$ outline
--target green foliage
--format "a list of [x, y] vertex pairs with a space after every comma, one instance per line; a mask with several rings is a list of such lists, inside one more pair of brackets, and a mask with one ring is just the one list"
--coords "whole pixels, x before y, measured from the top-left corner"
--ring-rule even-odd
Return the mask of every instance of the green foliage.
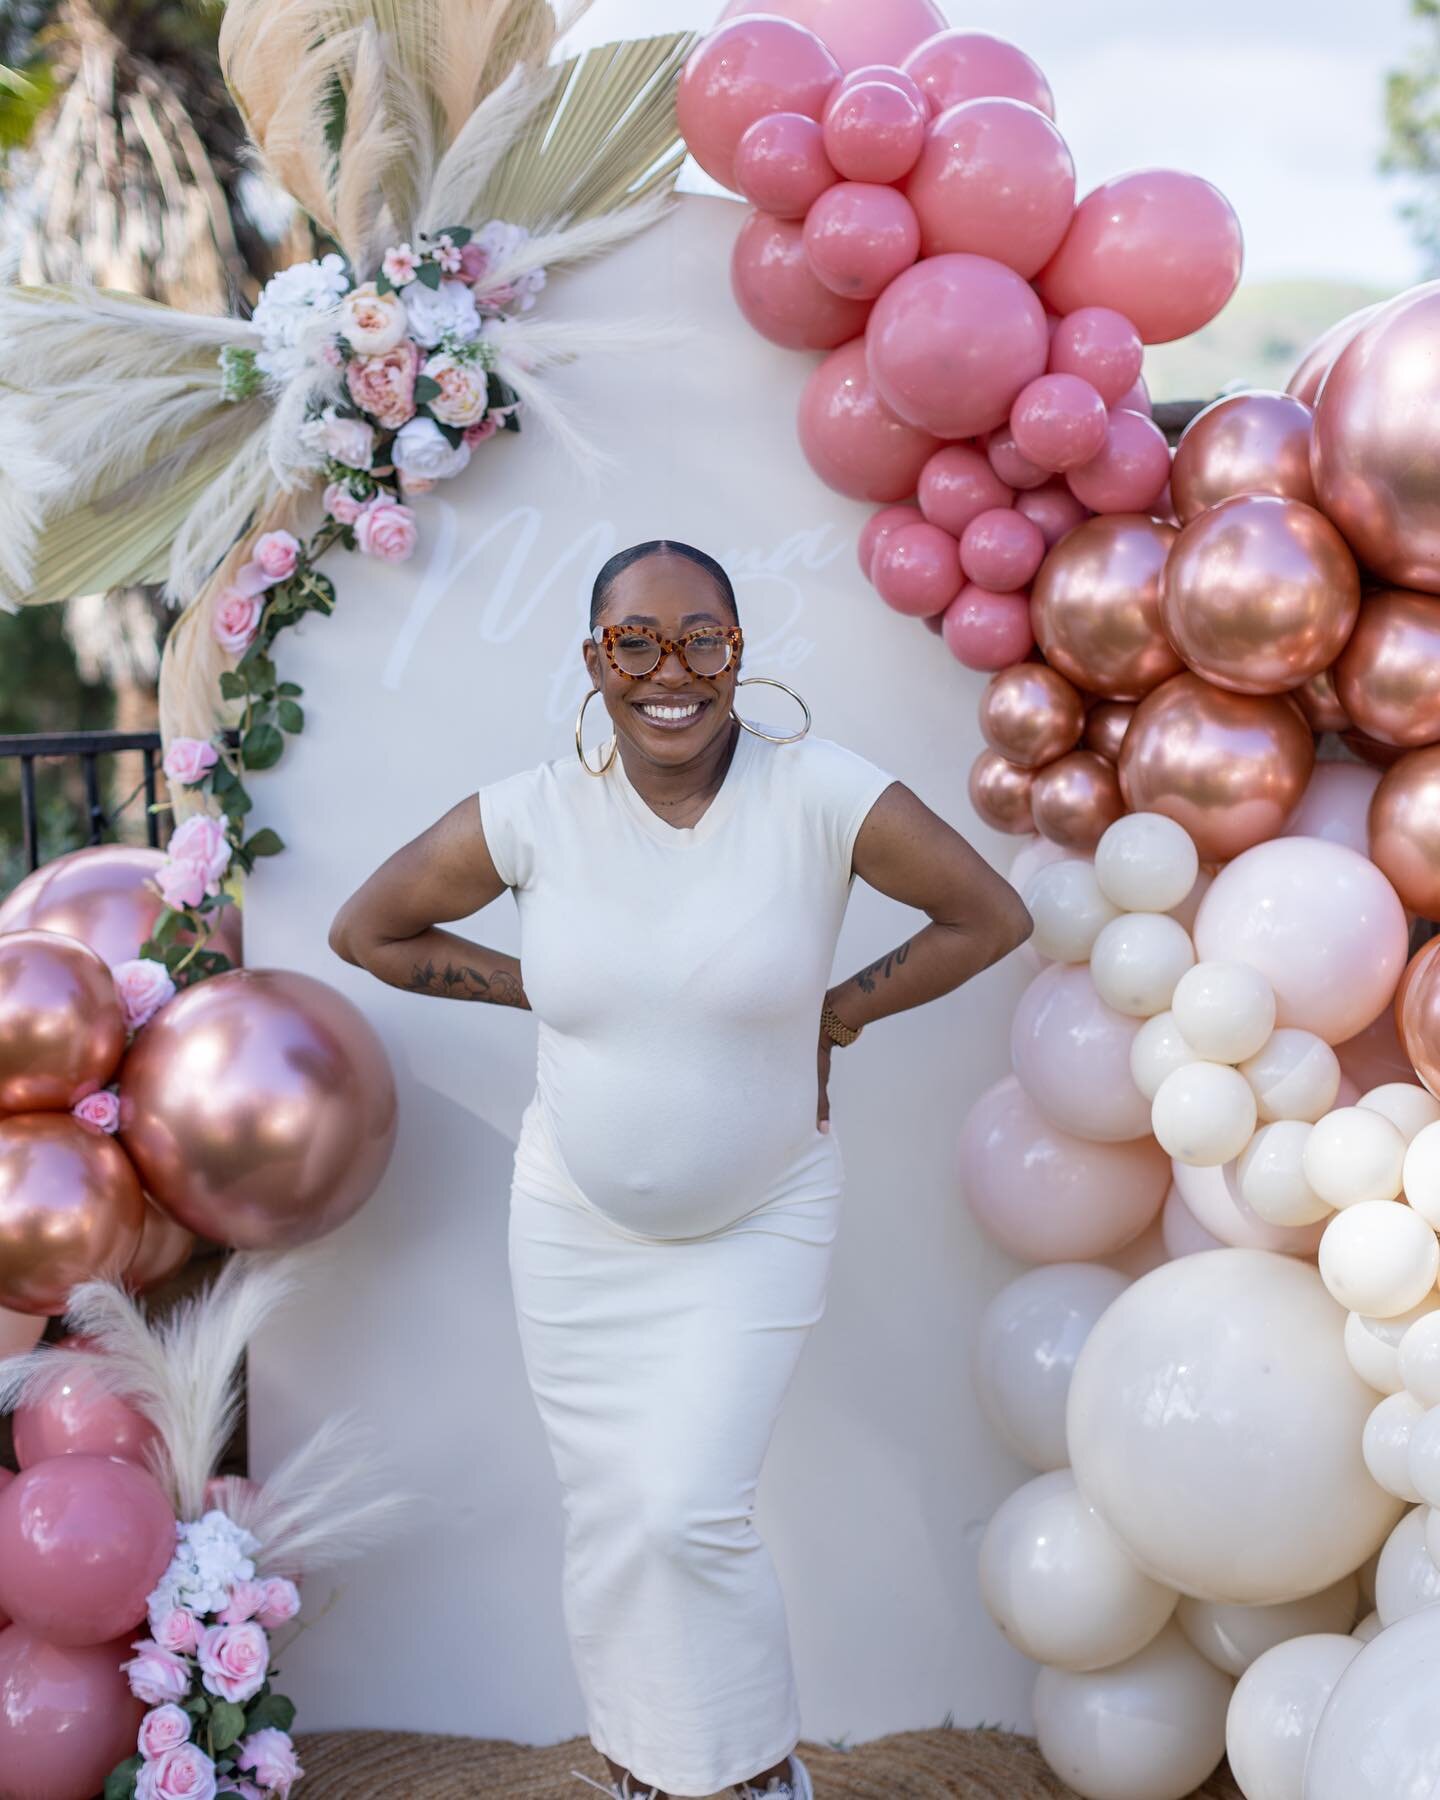
[[1416, 191], [1399, 208], [1427, 260], [1429, 273], [1440, 271], [1440, 0], [1411, 0], [1411, 15], [1424, 26], [1424, 36], [1416, 45], [1405, 68], [1390, 72], [1386, 82], [1385, 109], [1388, 139], [1381, 163], [1382, 171], [1411, 177]]

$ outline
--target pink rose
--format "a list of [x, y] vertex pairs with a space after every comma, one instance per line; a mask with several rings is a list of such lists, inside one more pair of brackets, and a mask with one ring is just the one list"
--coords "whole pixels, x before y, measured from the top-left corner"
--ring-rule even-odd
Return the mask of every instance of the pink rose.
[[272, 1577], [263, 1582], [264, 1601], [256, 1616], [258, 1622], [264, 1627], [272, 1630], [296, 1617], [301, 1609], [301, 1597], [296, 1583], [288, 1578]]
[[115, 965], [112, 972], [126, 1030], [138, 1031], [176, 991], [175, 984], [164, 964], [154, 959], [141, 957]]
[[217, 1792], [215, 1764], [195, 1743], [186, 1742], [143, 1764], [136, 1777], [135, 1800], [213, 1800]]
[[162, 1648], [181, 1655], [194, 1654], [204, 1627], [193, 1613], [182, 1607], [173, 1607], [160, 1620], [151, 1623], [153, 1636]]
[[348, 366], [346, 374], [347, 386], [356, 405], [387, 429], [396, 429], [412, 417], [415, 411], [414, 390], [420, 362], [419, 346], [408, 339], [384, 354], [355, 357]]
[[477, 242], [473, 239], [462, 247], [458, 272], [461, 279], [473, 285], [482, 279], [490, 263], [489, 253]]
[[263, 1582], [243, 1578], [237, 1580], [231, 1585], [225, 1607], [214, 1615], [221, 1624], [239, 1624], [254, 1618], [263, 1608], [265, 1594]]
[[206, 872], [208, 893], [217, 892], [220, 881], [229, 868], [232, 853], [222, 820], [209, 813], [196, 813], [187, 818], [173, 833], [167, 845], [167, 854], [176, 861], [197, 861]]
[[254, 560], [271, 583], [285, 581], [294, 574], [299, 559], [300, 544], [293, 534], [284, 530], [276, 530], [261, 535], [254, 547]]
[[212, 743], [194, 738], [180, 737], [171, 740], [163, 758], [163, 771], [169, 781], [184, 785], [193, 785], [199, 782], [205, 774], [218, 761], [218, 751]]
[[353, 525], [365, 503], [357, 500], [342, 483], [330, 483], [324, 491], [323, 502], [326, 512], [341, 525]]
[[292, 1785], [303, 1774], [289, 1734], [277, 1728], [264, 1728], [251, 1733], [239, 1743], [236, 1754], [238, 1767], [252, 1771], [261, 1790], [275, 1789], [283, 1799]]
[[340, 304], [340, 332], [355, 352], [364, 355], [380, 355], [396, 347], [406, 335], [407, 316], [404, 304], [395, 293], [380, 295], [374, 282], [367, 282], [344, 297]]
[[207, 893], [207, 881], [204, 866], [196, 862], [172, 858], [156, 872], [155, 879], [166, 905], [175, 910], [197, 906]]
[[495, 434], [500, 427], [493, 413], [487, 415], [476, 423], [468, 427], [463, 434], [463, 440], [471, 449]]
[[233, 585], [222, 593], [212, 614], [212, 634], [223, 649], [233, 654], [240, 654], [248, 647], [258, 629], [264, 606], [258, 595], [247, 595]]
[[257, 597], [264, 594], [274, 583], [261, 567], [259, 563], [252, 558], [244, 563], [235, 575], [231, 584], [234, 590], [248, 597]]
[[432, 416], [441, 422], [459, 427], [475, 425], [483, 417], [487, 404], [488, 378], [484, 369], [477, 364], [460, 360], [450, 353], [437, 353], [429, 357], [423, 365], [422, 373], [438, 384], [440, 392], [427, 403]]
[[158, 1706], [183, 1699], [189, 1693], [191, 1678], [191, 1665], [179, 1656], [163, 1648], [152, 1640], [146, 1639], [133, 1642], [137, 1656], [121, 1664], [121, 1671], [127, 1675], [132, 1694], [149, 1706]]
[[412, 554], [418, 537], [418, 529], [414, 514], [409, 508], [382, 495], [378, 495], [361, 510], [355, 525], [357, 545], [362, 552], [388, 562], [404, 560]]
[[269, 1661], [268, 1643], [262, 1626], [252, 1621], [238, 1624], [215, 1624], [204, 1631], [197, 1651], [204, 1689], [227, 1700], [243, 1703], [253, 1697], [264, 1683]]
[[114, 1133], [118, 1127], [119, 1105], [116, 1094], [108, 1090], [102, 1090], [81, 1099], [71, 1110], [74, 1117], [84, 1123], [107, 1133]]
[[156, 1758], [188, 1741], [191, 1735], [191, 1717], [180, 1707], [172, 1703], [167, 1703], [145, 1714], [139, 1729], [137, 1747], [141, 1755], [148, 1760]]

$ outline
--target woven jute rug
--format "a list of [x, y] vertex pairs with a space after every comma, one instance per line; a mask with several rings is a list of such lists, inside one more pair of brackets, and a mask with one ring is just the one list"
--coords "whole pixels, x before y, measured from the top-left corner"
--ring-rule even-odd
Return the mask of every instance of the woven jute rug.
[[[306, 1775], [295, 1791], [301, 1800], [483, 1800], [584, 1800], [595, 1792], [569, 1775], [572, 1767], [608, 1781], [605, 1764], [584, 1737], [541, 1748], [500, 1741], [416, 1733], [349, 1731], [301, 1735], [296, 1746]], [[1071, 1800], [1074, 1792], [1049, 1772], [1032, 1740], [999, 1730], [940, 1729], [892, 1734], [843, 1750], [803, 1741], [798, 1750], [814, 1778], [817, 1800]], [[1198, 1791], [1196, 1800], [1243, 1800], [1224, 1770]]]

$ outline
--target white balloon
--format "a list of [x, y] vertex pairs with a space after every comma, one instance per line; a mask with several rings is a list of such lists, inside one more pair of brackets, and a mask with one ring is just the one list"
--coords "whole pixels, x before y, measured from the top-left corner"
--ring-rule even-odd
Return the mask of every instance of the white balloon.
[[1432, 1508], [1440, 1506], [1440, 1406], [1424, 1408], [1406, 1392], [1382, 1404], [1391, 1405], [1404, 1400], [1414, 1409], [1407, 1435], [1407, 1484], [1410, 1490], [1408, 1497], [1424, 1502]]
[[1140, 1018], [1151, 1017], [1169, 1007], [1177, 981], [1195, 963], [1194, 951], [1188, 932], [1175, 920], [1160, 912], [1133, 912], [1119, 915], [1098, 933], [1090, 957], [1091, 974], [1103, 999], [1118, 1011]]
[[1318, 1196], [1305, 1178], [1302, 1159], [1305, 1144], [1314, 1127], [1304, 1121], [1287, 1119], [1261, 1125], [1237, 1160], [1236, 1181], [1241, 1198], [1257, 1217], [1273, 1225], [1292, 1227], [1315, 1223], [1328, 1215], [1333, 1208]]
[[1424, 1532], [1425, 1547], [1431, 1561], [1436, 1567], [1440, 1569], [1440, 1510], [1430, 1506], [1427, 1510]]
[[1309, 1258], [1315, 1256], [1324, 1226], [1320, 1222], [1294, 1227], [1280, 1226], [1259, 1218], [1240, 1192], [1237, 1160], [1218, 1166], [1194, 1167], [1172, 1160], [1172, 1180], [1189, 1210], [1203, 1227], [1223, 1244], [1238, 1248], [1263, 1249]]
[[1042, 956], [1072, 964], [1088, 960], [1094, 941], [1102, 927], [1118, 916], [1118, 910], [1101, 891], [1092, 864], [1077, 858], [1053, 861], [1033, 876], [1023, 892], [1023, 899], [1034, 920], [1033, 944]]
[[1354, 1311], [1347, 1314], [1344, 1335], [1346, 1354], [1351, 1366], [1367, 1384], [1382, 1394], [1400, 1393], [1402, 1387], [1396, 1365], [1396, 1344], [1373, 1330], [1370, 1326], [1389, 1322], [1369, 1320]]
[[1256, 1659], [1280, 1644], [1310, 1633], [1349, 1633], [1358, 1614], [1358, 1584], [1352, 1572], [1319, 1593], [1280, 1605], [1250, 1606], [1217, 1603], [1181, 1597], [1175, 1619], [1193, 1646], [1224, 1673], [1239, 1678]]
[[1144, 1575], [1078, 1490], [1069, 1469], [1039, 1475], [1011, 1494], [993, 1514], [979, 1549], [979, 1585], [986, 1608], [1009, 1641], [1033, 1660], [1064, 1669], [1093, 1670], [1125, 1660], [1150, 1641], [1175, 1611], [1177, 1593]]
[[1052, 863], [1064, 860], [1082, 860], [1073, 852], [1035, 834], [1028, 834], [1016, 840], [1017, 846], [1008, 869], [1008, 879], [1015, 890], [1023, 895], [1028, 884], [1040, 870]]
[[1223, 1241], [1207, 1230], [1195, 1217], [1176, 1186], [1172, 1184], [1167, 1194], [1161, 1217], [1162, 1236], [1168, 1255], [1172, 1260], [1206, 1251], [1225, 1247]]
[[994, 1296], [981, 1317], [971, 1371], [978, 1400], [989, 1423], [1010, 1450], [1034, 1469], [1053, 1470], [1066, 1466], [1065, 1410], [1070, 1378], [1080, 1349], [1095, 1321], [1127, 1285], [1126, 1277], [1098, 1264], [1066, 1262], [1029, 1269]]
[[1130, 1049], [1139, 1028], [1137, 1021], [1109, 1006], [1097, 992], [1090, 970], [1083, 964], [1053, 964], [1033, 979], [1020, 997], [1011, 1021], [1011, 1056], [1014, 1073], [1033, 1102], [1055, 1127], [1089, 1141], [1122, 1142], [1150, 1136], [1150, 1107], [1130, 1077]]
[[1372, 1609], [1356, 1626], [1350, 1636], [1362, 1644], [1369, 1641], [1379, 1633], [1382, 1628], [1378, 1613]]
[[1259, 1053], [1274, 1031], [1275, 1003], [1273, 991], [1261, 973], [1245, 964], [1203, 960], [1184, 972], [1175, 986], [1170, 1008], [1181, 1034], [1202, 1059], [1235, 1065]]
[[1440, 1601], [1440, 1571], [1427, 1548], [1426, 1527], [1432, 1508], [1420, 1504], [1406, 1512], [1390, 1534], [1382, 1548], [1376, 1576], [1376, 1607], [1383, 1627], [1387, 1629], [1408, 1616]]
[[1155, 813], [1131, 813], [1114, 822], [1100, 838], [1095, 854], [1096, 875], [1104, 892], [1116, 906], [1126, 911], [1164, 913], [1183, 904], [1190, 894], [1200, 869], [1197, 848], [1184, 828], [1166, 816]]
[[1085, 1674], [1043, 1667], [1037, 1679], [1033, 1705], [1037, 1741], [1049, 1766], [1085, 1800], [1183, 1800], [1214, 1771], [1224, 1754], [1225, 1721], [1233, 1683], [1200, 1656], [1171, 1622], [1137, 1655], [1110, 1668]]
[[1367, 1419], [1362, 1438], [1362, 1451], [1366, 1465], [1375, 1481], [1388, 1492], [1407, 1503], [1419, 1502], [1422, 1497], [1410, 1476], [1410, 1453], [1413, 1428], [1424, 1415], [1419, 1403], [1403, 1391], [1387, 1396], [1378, 1403]]
[[1259, 1117], [1264, 1121], [1295, 1120], [1313, 1122], [1334, 1106], [1341, 1082], [1341, 1068], [1334, 1050], [1314, 1033], [1287, 1026], [1276, 1030], [1257, 1054], [1239, 1065], [1255, 1092]]
[[1348, 1575], [1381, 1543], [1399, 1513], [1399, 1504], [1374, 1484], [1360, 1456], [1360, 1435], [1375, 1398], [1344, 1359], [1341, 1316], [1311, 1265], [1267, 1252], [1227, 1249], [1189, 1256], [1156, 1269], [1121, 1294], [1092, 1329], [1076, 1363], [1067, 1411], [1067, 1439], [1076, 1482], [1146, 1573], [1194, 1598], [1266, 1606], [1309, 1596]]
[[1359, 1597], [1358, 1605], [1363, 1609], [1374, 1607], [1374, 1581], [1380, 1553], [1378, 1548], [1355, 1572]]
[[1383, 1115], [1400, 1130], [1407, 1146], [1423, 1128], [1440, 1120], [1440, 1103], [1426, 1089], [1410, 1082], [1397, 1081], [1381, 1085], [1362, 1095], [1356, 1104]]
[[1303, 1781], [1306, 1757], [1322, 1711], [1342, 1674], [1362, 1648], [1353, 1637], [1329, 1629], [1323, 1633], [1298, 1636], [1269, 1649], [1250, 1665], [1238, 1683], [1228, 1710], [1226, 1740], [1231, 1773], [1247, 1800], [1303, 1800]]
[[1221, 1165], [1237, 1157], [1253, 1136], [1257, 1120], [1255, 1096], [1246, 1079], [1228, 1065], [1198, 1060], [1173, 1070], [1161, 1083], [1151, 1104], [1151, 1123], [1155, 1137], [1173, 1160], [1203, 1167]]
[[1165, 1077], [1175, 1069], [1197, 1060], [1197, 1054], [1180, 1033], [1171, 1011], [1165, 1010], [1146, 1019], [1132, 1041], [1130, 1051], [1130, 1069], [1133, 1082], [1147, 1100], [1151, 1101]]
[[1423, 1126], [1410, 1142], [1405, 1154], [1402, 1177], [1404, 1193], [1410, 1205], [1436, 1229], [1440, 1229], [1440, 1122]]
[[1440, 1771], [1440, 1707], [1436, 1703], [1436, 1685], [1440, 1675], [1440, 1611], [1419, 1613], [1383, 1630], [1367, 1644], [1341, 1674], [1316, 1726], [1305, 1771], [1304, 1800], [1431, 1800]]
[[1302, 1151], [1302, 1170], [1308, 1183], [1319, 1198], [1336, 1209], [1363, 1202], [1394, 1200], [1400, 1193], [1406, 1150], [1404, 1135], [1387, 1117], [1359, 1105], [1331, 1110], [1314, 1125]]
[[1411, 1207], [1388, 1200], [1364, 1201], [1336, 1213], [1325, 1227], [1319, 1249], [1319, 1272], [1331, 1294], [1345, 1308], [1379, 1318], [1393, 1317], [1421, 1304], [1435, 1284], [1440, 1268], [1440, 1245], [1432, 1228]]
[[1440, 1304], [1440, 1296], [1436, 1296], [1404, 1329], [1396, 1351], [1397, 1381], [1425, 1407], [1440, 1405], [1440, 1317], [1435, 1316]]

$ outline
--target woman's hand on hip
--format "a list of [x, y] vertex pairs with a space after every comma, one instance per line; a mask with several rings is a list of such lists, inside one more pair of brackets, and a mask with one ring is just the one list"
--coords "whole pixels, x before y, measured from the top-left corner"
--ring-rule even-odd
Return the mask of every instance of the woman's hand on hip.
[[830, 1072], [833, 1043], [822, 1024], [819, 1030], [817, 1059], [818, 1063], [818, 1093], [817, 1126], [820, 1131], [829, 1132], [829, 1120], [828, 1081]]

